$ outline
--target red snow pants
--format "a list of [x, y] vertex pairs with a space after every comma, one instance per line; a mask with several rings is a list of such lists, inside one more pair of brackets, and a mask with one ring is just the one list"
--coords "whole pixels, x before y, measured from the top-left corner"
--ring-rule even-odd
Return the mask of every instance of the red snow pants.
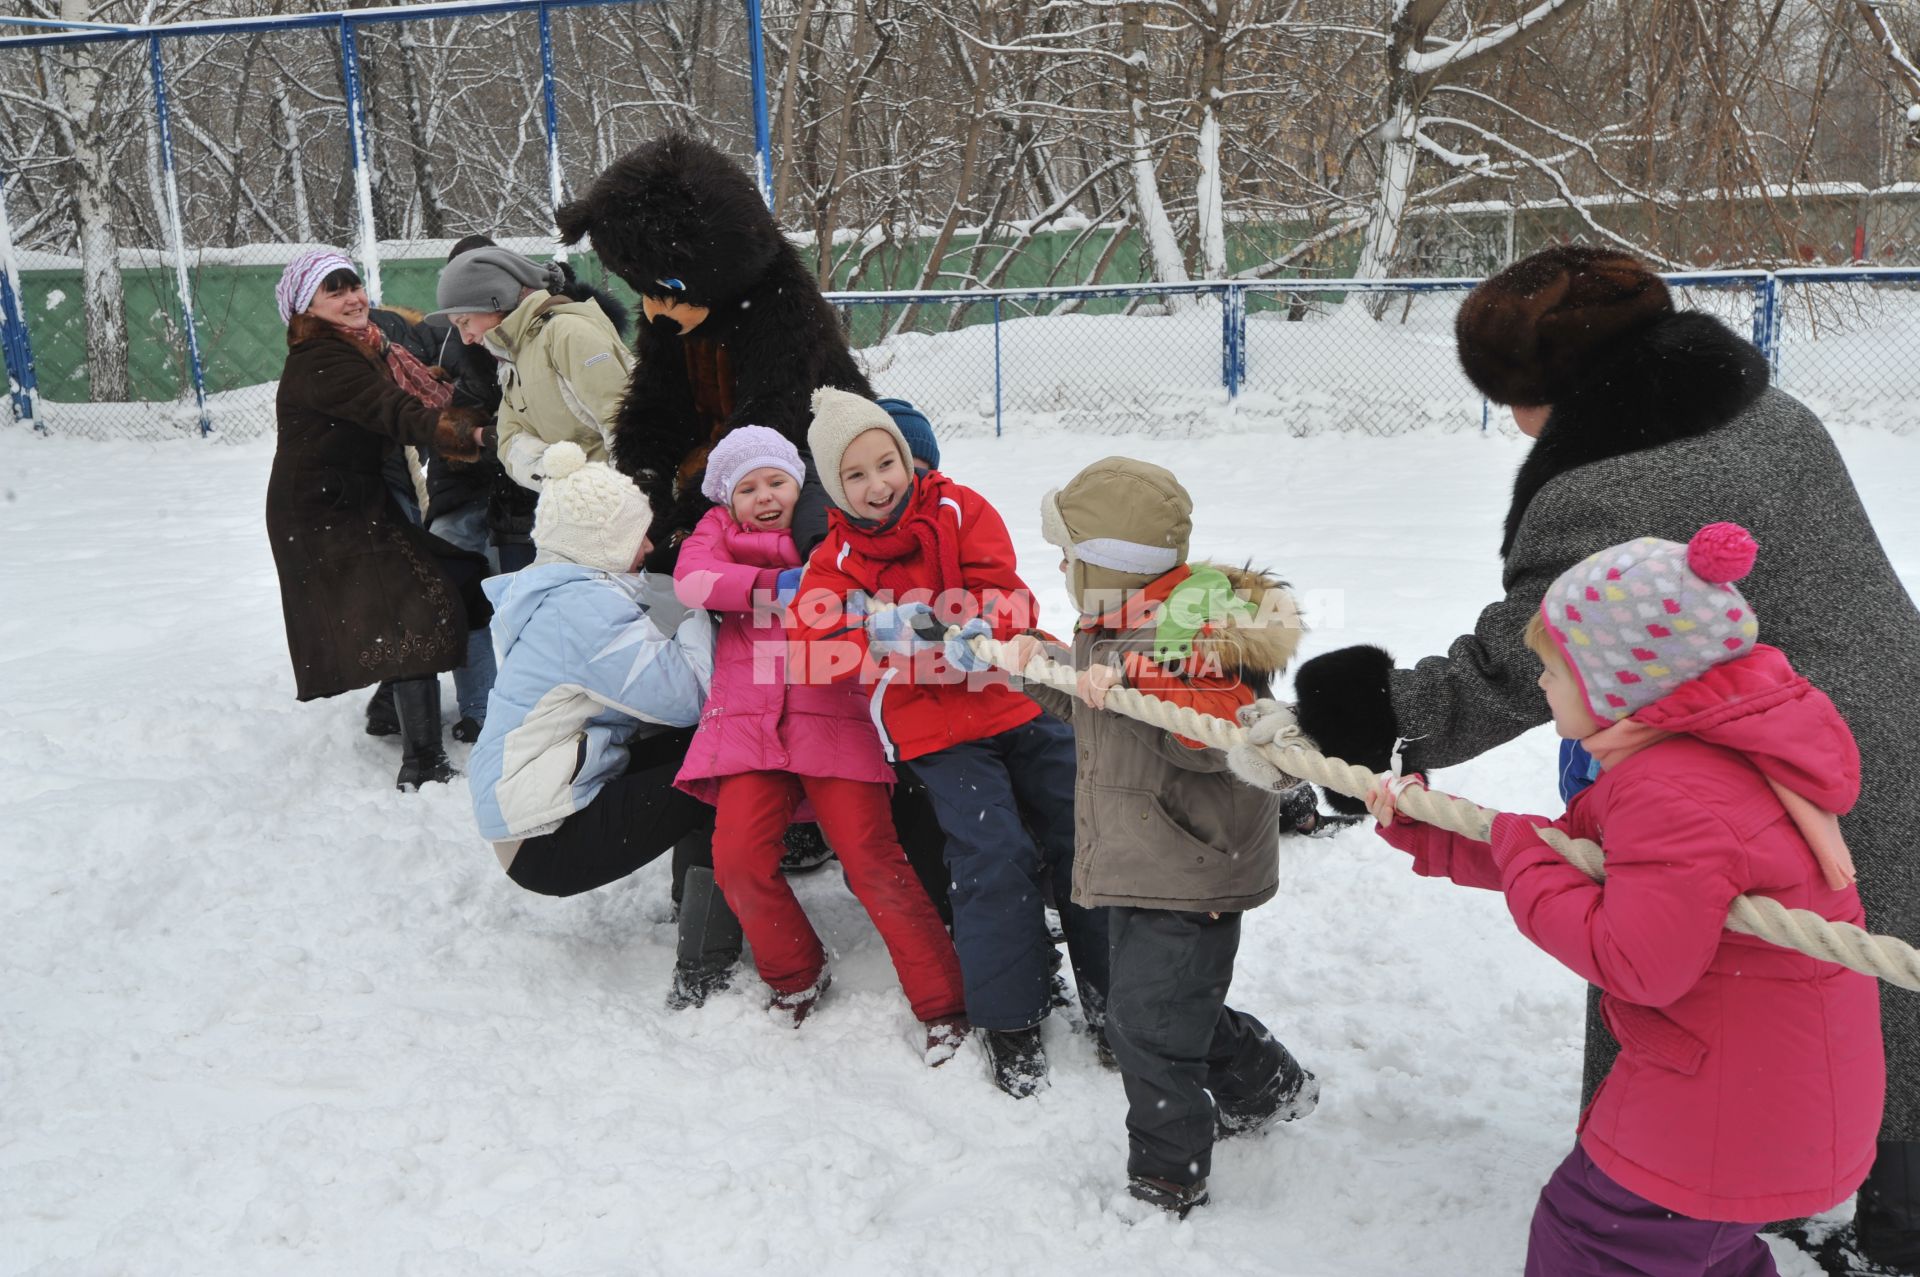
[[759, 976], [777, 992], [796, 992], [814, 983], [826, 963], [824, 950], [780, 869], [785, 831], [804, 793], [814, 809], [821, 830], [841, 862], [853, 894], [865, 908], [887, 948], [903, 990], [917, 1018], [925, 1022], [961, 1013], [965, 1004], [961, 972], [953, 945], [924, 889], [912, 873], [894, 831], [888, 787], [876, 783], [771, 772], [748, 772], [720, 778], [713, 843], [714, 876], [750, 944]]

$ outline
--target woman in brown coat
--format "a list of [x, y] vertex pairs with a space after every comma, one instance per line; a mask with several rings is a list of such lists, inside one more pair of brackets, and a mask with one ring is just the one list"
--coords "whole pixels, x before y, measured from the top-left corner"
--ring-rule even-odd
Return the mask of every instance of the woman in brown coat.
[[455, 774], [442, 747], [438, 675], [465, 662], [469, 628], [485, 627], [491, 611], [479, 586], [484, 562], [417, 528], [395, 505], [380, 474], [390, 450], [413, 444], [454, 460], [479, 456], [485, 414], [451, 406], [451, 388], [371, 326], [368, 296], [350, 261], [334, 250], [313, 250], [290, 262], [276, 291], [290, 344], [277, 395], [278, 440], [267, 492], [266, 521], [276, 565], [298, 697], [302, 702], [392, 680], [405, 753], [397, 786], [409, 791], [428, 781], [445, 782]]

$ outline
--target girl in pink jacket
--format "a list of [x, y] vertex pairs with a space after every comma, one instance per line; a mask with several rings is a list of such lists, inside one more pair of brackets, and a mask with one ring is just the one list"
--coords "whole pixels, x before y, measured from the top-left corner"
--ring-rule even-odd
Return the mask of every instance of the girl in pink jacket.
[[[1781, 651], [1757, 643], [1758, 621], [1734, 583], [1751, 568], [1757, 546], [1738, 524], [1706, 526], [1685, 546], [1648, 537], [1595, 554], [1555, 580], [1526, 634], [1559, 735], [1580, 740], [1604, 771], [1559, 820], [1500, 814], [1486, 843], [1393, 818], [1394, 785], [1376, 785], [1369, 802], [1386, 841], [1413, 854], [1415, 872], [1503, 892], [1518, 927], [1536, 944], [1603, 991], [1602, 1014], [1623, 1050], [1580, 1122], [1578, 1144], [1544, 1187], [1532, 1224], [1526, 1273], [1757, 1276], [1777, 1272], [1758, 1225], [1828, 1210], [1858, 1188], [1872, 1163], [1886, 1084], [1876, 985], [1869, 977], [1723, 928], [1731, 900], [1749, 893], [1860, 926], [1865, 920], [1836, 820], [1859, 796], [1859, 755], [1850, 731], [1827, 696], [1796, 674]], [[1533, 830], [1548, 825], [1606, 846], [1606, 880], [1595, 883], [1556, 854]]]
[[775, 430], [750, 425], [730, 431], [709, 455], [702, 490], [715, 504], [680, 548], [674, 579], [681, 602], [720, 614], [712, 686], [676, 785], [717, 808], [713, 847], [715, 879], [739, 920], [761, 977], [773, 991], [771, 1009], [798, 1027], [829, 984], [826, 954], [780, 869], [785, 829], [794, 817], [817, 820], [884, 941], [914, 1013], [926, 1027], [927, 1063], [936, 1065], [951, 1057], [967, 1032], [961, 975], [954, 948], [925, 891], [910, 871], [894, 831], [889, 794], [894, 778], [858, 685], [789, 683], [784, 608], [803, 563], [789, 529], [805, 468], [796, 448]]

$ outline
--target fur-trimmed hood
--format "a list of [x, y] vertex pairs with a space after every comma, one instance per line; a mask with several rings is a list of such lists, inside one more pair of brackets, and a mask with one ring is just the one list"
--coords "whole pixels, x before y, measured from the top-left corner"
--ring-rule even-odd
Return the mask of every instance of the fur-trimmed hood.
[[[558, 209], [557, 222], [563, 243], [574, 244], [587, 237], [604, 263], [643, 296], [673, 295], [694, 305], [715, 309], [742, 296], [762, 277], [787, 245], [755, 184], [739, 163], [709, 144], [685, 134], [672, 133], [638, 147], [609, 166], [583, 195]], [[679, 280], [680, 289], [663, 288], [662, 280]]]
[[[1082, 625], [1125, 635], [1128, 642], [1152, 642], [1157, 660], [1163, 644], [1171, 640], [1179, 644], [1178, 657], [1226, 674], [1244, 674], [1269, 684], [1293, 659], [1305, 628], [1287, 582], [1254, 568], [1197, 561], [1179, 566], [1142, 589], [1130, 592], [1122, 603], [1104, 615], [1083, 620]], [[1250, 607], [1238, 607], [1216, 589], [1221, 577], [1234, 598]]]
[[1226, 576], [1236, 596], [1254, 605], [1255, 613], [1244, 621], [1236, 614], [1228, 625], [1214, 627], [1195, 638], [1195, 654], [1217, 659], [1223, 669], [1271, 677], [1279, 675], [1293, 660], [1305, 628], [1288, 583], [1248, 565], [1197, 564], [1215, 567]]
[[1768, 389], [1771, 370], [1764, 354], [1713, 316], [1690, 310], [1662, 319], [1615, 345], [1576, 390], [1552, 407], [1552, 413], [1517, 474], [1499, 553], [1506, 559], [1530, 502], [1547, 482], [1580, 466], [1713, 431], [1734, 419]]

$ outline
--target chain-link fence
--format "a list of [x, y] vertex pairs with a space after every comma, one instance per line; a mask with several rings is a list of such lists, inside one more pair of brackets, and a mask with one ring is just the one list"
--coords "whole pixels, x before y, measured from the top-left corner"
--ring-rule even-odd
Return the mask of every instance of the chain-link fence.
[[[555, 251], [552, 208], [623, 152], [670, 127], [692, 127], [762, 174], [767, 134], [755, 3], [738, 0], [473, 0], [469, 2], [0, 40], [0, 85], [24, 87], [0, 102], [0, 347], [6, 355], [11, 416], [67, 436], [151, 439], [208, 430], [233, 439], [272, 430], [273, 386], [287, 353], [273, 288], [287, 260], [314, 244], [332, 244], [354, 256], [380, 304], [431, 310], [437, 273], [456, 239], [476, 232], [543, 259]], [[589, 253], [572, 263], [592, 283], [604, 277]]]
[[[1056, 429], [1175, 437], [1228, 431], [1341, 432], [1393, 435], [1413, 430], [1510, 429], [1505, 412], [1492, 412], [1459, 370], [1453, 336], [1454, 316], [1475, 279], [1367, 281], [1318, 280], [986, 292], [831, 294], [878, 391], [914, 399], [946, 434]], [[1906, 434], [1917, 426], [1911, 331], [1920, 318], [1920, 271], [1887, 268], [1780, 272], [1700, 272], [1667, 276], [1678, 306], [1713, 313], [1770, 355], [1778, 385], [1804, 399], [1832, 425], [1864, 425]]]

